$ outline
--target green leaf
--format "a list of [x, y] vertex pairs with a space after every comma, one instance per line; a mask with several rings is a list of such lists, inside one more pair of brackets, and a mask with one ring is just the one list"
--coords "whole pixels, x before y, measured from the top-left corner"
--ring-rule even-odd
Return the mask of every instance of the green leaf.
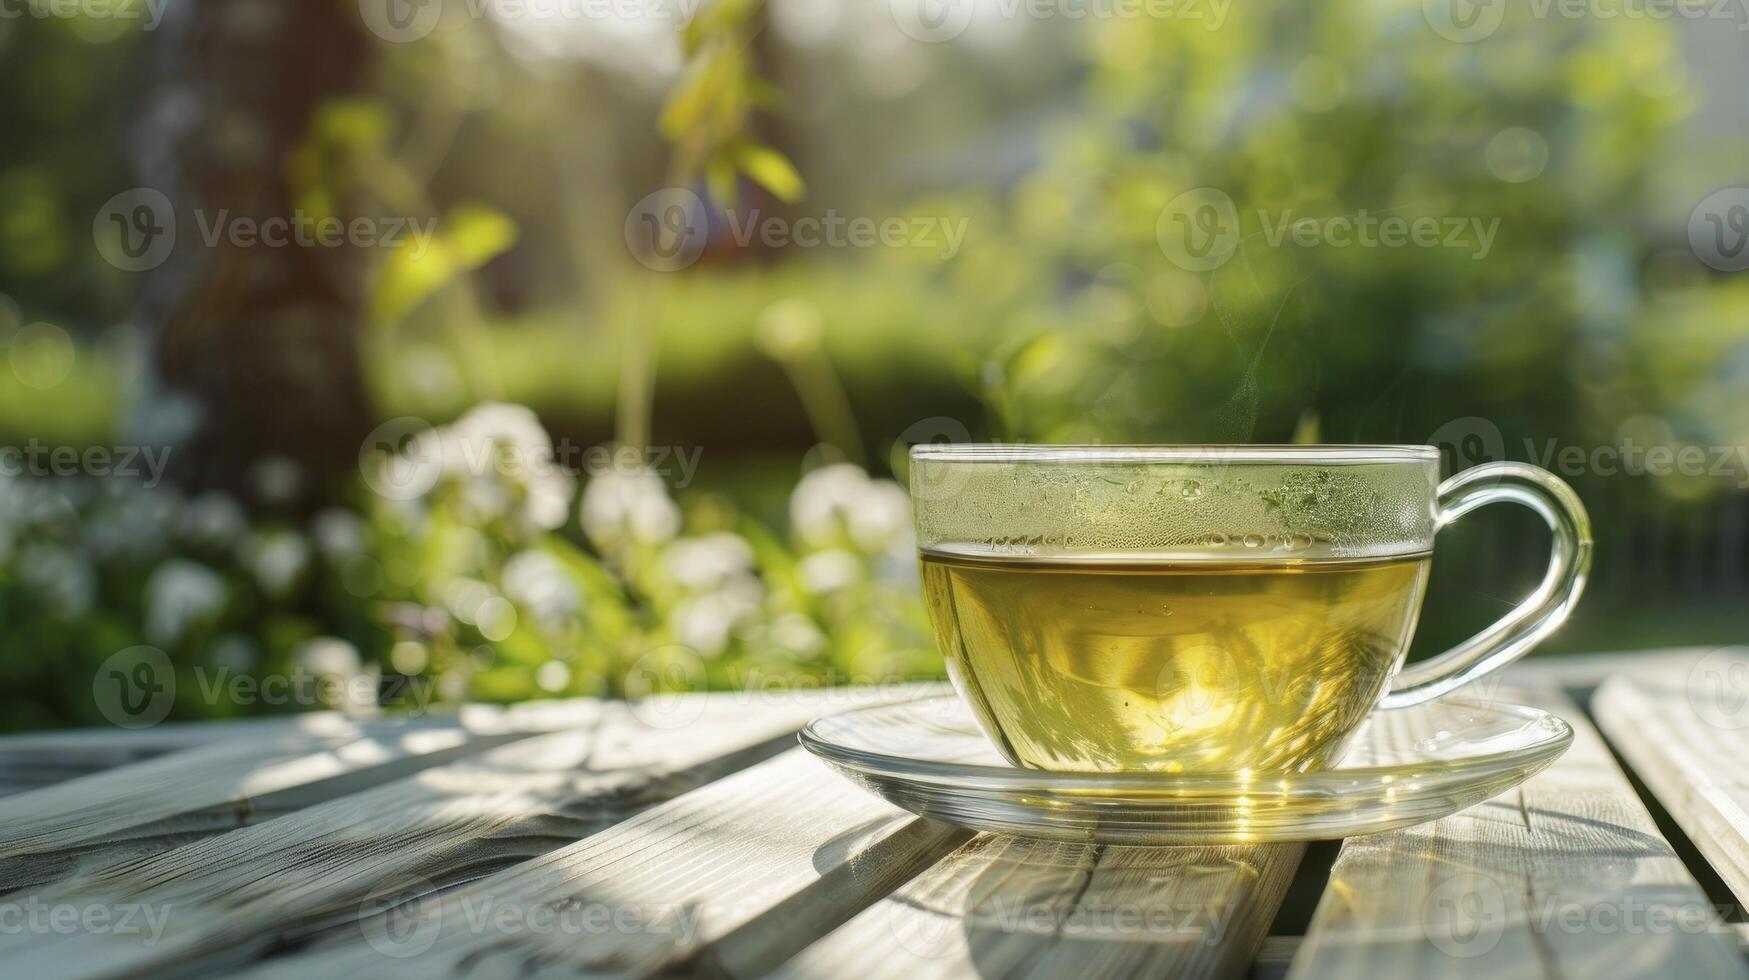
[[736, 148], [736, 159], [741, 171], [786, 203], [794, 203], [805, 196], [806, 190], [803, 180], [787, 157], [771, 147], [755, 143], [746, 143]]
[[737, 206], [739, 199], [737, 172], [732, 159], [724, 155], [718, 155], [709, 162], [706, 169], [706, 179], [711, 199], [718, 208], [731, 209]]
[[446, 223], [446, 237], [455, 257], [463, 268], [476, 269], [505, 252], [515, 244], [519, 233], [515, 222], [502, 212], [489, 206], [477, 203], [458, 204], [451, 210]]

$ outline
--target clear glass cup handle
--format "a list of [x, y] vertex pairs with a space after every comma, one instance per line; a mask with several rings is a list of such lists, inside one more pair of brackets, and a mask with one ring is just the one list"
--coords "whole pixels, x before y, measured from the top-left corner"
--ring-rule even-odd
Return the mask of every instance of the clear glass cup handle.
[[1445, 653], [1401, 669], [1378, 706], [1386, 709], [1406, 707], [1433, 700], [1514, 661], [1559, 627], [1567, 618], [1583, 590], [1590, 564], [1593, 545], [1589, 518], [1579, 498], [1566, 483], [1545, 470], [1515, 461], [1484, 464], [1455, 475], [1439, 487], [1435, 518], [1435, 530], [1441, 530], [1469, 512], [1487, 504], [1504, 501], [1518, 503], [1540, 514], [1553, 533], [1549, 568], [1537, 589], [1502, 619]]

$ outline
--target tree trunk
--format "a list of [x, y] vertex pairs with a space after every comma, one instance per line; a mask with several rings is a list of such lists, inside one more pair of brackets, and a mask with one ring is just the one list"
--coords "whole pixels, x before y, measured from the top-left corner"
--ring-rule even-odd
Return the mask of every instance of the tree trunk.
[[133, 144], [145, 184], [166, 192], [176, 210], [177, 242], [173, 260], [150, 273], [141, 293], [140, 318], [150, 340], [144, 405], [191, 404], [197, 409], [175, 443], [173, 471], [185, 484], [247, 492], [255, 464], [278, 456], [298, 463], [303, 474], [296, 500], [306, 505], [333, 493], [353, 467], [371, 422], [357, 345], [363, 305], [363, 264], [353, 248], [292, 244], [278, 247], [211, 236], [221, 224], [296, 218], [298, 211], [289, 164], [318, 108], [331, 99], [356, 93], [374, 53], [355, 4], [344, 0], [193, 0], [168, 6], [166, 22], [152, 35], [145, 71], [146, 109]]

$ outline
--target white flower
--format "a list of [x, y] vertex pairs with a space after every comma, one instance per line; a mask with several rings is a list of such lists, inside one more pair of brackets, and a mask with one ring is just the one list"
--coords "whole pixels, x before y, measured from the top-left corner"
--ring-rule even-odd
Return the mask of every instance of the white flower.
[[576, 481], [570, 474], [555, 470], [550, 477], [532, 480], [525, 487], [526, 494], [521, 516], [524, 527], [531, 530], [550, 531], [563, 526], [568, 516], [571, 502], [576, 492]]
[[802, 543], [810, 547], [826, 546], [833, 543], [869, 482], [867, 474], [859, 467], [849, 464], [834, 464], [817, 469], [805, 475], [799, 482], [791, 496], [790, 509], [792, 529]]
[[872, 479], [862, 469], [851, 464], [834, 464], [810, 472], [798, 483], [790, 502], [792, 528], [799, 542], [807, 549], [830, 547], [847, 539], [871, 555], [902, 550], [910, 546], [911, 508], [908, 494], [893, 481]]
[[612, 550], [629, 542], [660, 543], [671, 539], [680, 529], [681, 515], [661, 479], [652, 473], [641, 471], [632, 473], [607, 472], [591, 480], [584, 491], [581, 513], [583, 529], [592, 542], [604, 550]]
[[549, 693], [558, 693], [563, 691], [568, 687], [571, 677], [571, 669], [564, 663], [557, 660], [549, 660], [537, 669], [535, 679], [538, 686]]
[[909, 552], [914, 544], [913, 515], [909, 494], [904, 488], [889, 480], [873, 480], [868, 484], [850, 517], [850, 535], [857, 545], [870, 554]]
[[576, 488], [574, 479], [555, 459], [552, 440], [532, 411], [523, 406], [495, 403], [480, 405], [439, 433], [443, 472], [457, 485], [463, 510], [475, 520], [503, 519], [521, 536], [533, 537], [564, 524]]
[[97, 584], [94, 568], [79, 554], [57, 545], [41, 543], [26, 546], [19, 556], [19, 566], [24, 580], [42, 594], [53, 609], [65, 618], [77, 616], [89, 611], [95, 599]]
[[477, 624], [480, 611], [487, 601], [494, 597], [494, 592], [488, 584], [477, 579], [459, 576], [446, 583], [443, 589], [443, 603], [454, 618], [469, 625]]
[[731, 532], [716, 532], [704, 536], [677, 540], [665, 547], [662, 554], [663, 565], [670, 578], [686, 589], [700, 591], [715, 589], [731, 579], [752, 572], [755, 557], [752, 546], [743, 538]]
[[553, 458], [551, 438], [533, 412], [525, 406], [501, 403], [487, 403], [475, 407], [443, 431], [443, 462], [446, 472], [456, 475], [467, 475], [495, 469], [507, 470], [535, 465]]
[[770, 636], [775, 646], [803, 657], [812, 656], [823, 651], [827, 645], [827, 638], [810, 617], [794, 612], [781, 615], [772, 625]]
[[835, 592], [855, 584], [862, 577], [862, 564], [857, 556], [845, 549], [835, 548], [814, 553], [803, 558], [797, 566], [797, 573], [804, 589], [811, 593], [821, 595]]
[[177, 521], [179, 533], [191, 543], [219, 548], [230, 546], [248, 526], [242, 507], [232, 498], [220, 492], [209, 492], [189, 501], [182, 509]]
[[369, 712], [377, 706], [376, 692], [380, 671], [374, 664], [367, 670], [362, 668], [358, 650], [346, 640], [330, 636], [313, 638], [298, 649], [294, 659], [300, 670], [318, 678], [320, 682], [316, 689], [323, 701], [331, 707], [351, 713]]
[[514, 555], [504, 564], [501, 574], [501, 583], [506, 596], [530, 613], [537, 624], [550, 631], [561, 628], [581, 611], [582, 597], [576, 584], [561, 563], [550, 553], [539, 550], [527, 550]]
[[756, 579], [748, 576], [731, 580], [718, 590], [691, 597], [678, 604], [669, 614], [668, 625], [678, 641], [694, 650], [702, 657], [713, 658], [724, 652], [734, 631], [756, 617], [763, 602], [763, 588]]
[[229, 598], [229, 586], [218, 573], [203, 565], [188, 560], [174, 559], [159, 566], [148, 579], [144, 588], [146, 613], [145, 632], [153, 643], [162, 646], [173, 646], [179, 642], [190, 627], [216, 618], [223, 610]]
[[240, 560], [249, 568], [265, 593], [276, 598], [283, 598], [291, 592], [305, 572], [310, 558], [310, 546], [300, 533], [289, 530], [275, 530], [248, 534], [239, 550]]
[[319, 549], [328, 560], [337, 563], [363, 554], [366, 550], [366, 526], [362, 518], [350, 510], [339, 508], [330, 508], [317, 513], [312, 520], [311, 530]]
[[319, 637], [309, 641], [298, 649], [295, 660], [300, 668], [314, 674], [349, 677], [358, 673], [360, 669], [360, 659], [356, 648], [345, 640], [333, 637]]

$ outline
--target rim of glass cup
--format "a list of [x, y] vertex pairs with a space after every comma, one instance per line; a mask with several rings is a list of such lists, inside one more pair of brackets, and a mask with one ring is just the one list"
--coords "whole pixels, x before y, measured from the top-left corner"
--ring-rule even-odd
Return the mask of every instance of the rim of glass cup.
[[911, 460], [968, 463], [1066, 462], [1085, 463], [1181, 463], [1236, 462], [1276, 463], [1300, 461], [1324, 464], [1414, 462], [1439, 460], [1440, 449], [1428, 445], [1352, 444], [1301, 445], [1297, 444], [1117, 445], [1072, 445], [969, 443], [965, 444], [929, 443], [911, 447]]

